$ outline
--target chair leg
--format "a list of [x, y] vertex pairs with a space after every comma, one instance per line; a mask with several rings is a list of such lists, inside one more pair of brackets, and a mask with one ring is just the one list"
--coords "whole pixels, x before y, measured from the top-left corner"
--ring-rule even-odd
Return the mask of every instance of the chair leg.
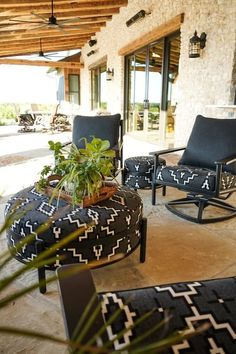
[[145, 218], [143, 218], [141, 224], [141, 232], [140, 249], [140, 262], [143, 263], [145, 262], [146, 254], [146, 245], [147, 227], [147, 219]]
[[166, 196], [166, 186], [163, 185], [162, 188], [162, 196]]
[[[176, 215], [180, 217], [189, 221], [201, 224], [213, 223], [227, 220], [236, 216], [236, 208], [231, 205], [220, 200], [215, 198], [209, 198], [200, 197], [189, 194], [186, 198], [179, 199], [170, 201], [165, 205], [167, 209]], [[204, 217], [203, 215], [204, 209], [210, 205], [214, 207], [229, 211], [230, 213], [221, 216], [211, 217]], [[175, 208], [182, 205], [193, 205], [197, 207], [197, 216], [192, 216], [187, 214], [179, 208]]]
[[[46, 288], [46, 273], [45, 275], [46, 268], [43, 266], [39, 267], [38, 268], [38, 273], [39, 287], [40, 293], [45, 294], [47, 289]], [[38, 255], [44, 251], [43, 242], [44, 241], [37, 241], [35, 242], [36, 254]]]
[[198, 213], [197, 217], [198, 223], [201, 223], [203, 219], [202, 216], [204, 208], [206, 207], [207, 201], [203, 200], [200, 199], [198, 205]]
[[156, 185], [154, 181], [152, 184], [152, 205], [155, 205], [156, 203]]

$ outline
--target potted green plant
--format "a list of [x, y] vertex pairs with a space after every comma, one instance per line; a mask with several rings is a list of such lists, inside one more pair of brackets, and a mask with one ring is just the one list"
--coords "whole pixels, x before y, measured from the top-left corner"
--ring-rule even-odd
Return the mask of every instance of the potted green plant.
[[41, 172], [39, 181], [37, 183], [37, 188], [44, 191], [53, 197], [57, 196], [72, 202], [74, 204], [80, 204], [84, 207], [109, 197], [116, 192], [116, 188], [114, 183], [107, 185], [107, 177], [113, 177], [113, 173], [114, 165], [113, 160], [115, 156], [114, 150], [111, 150], [109, 141], [93, 137], [92, 141], [88, 142], [84, 137], [84, 148], [79, 148], [73, 144], [69, 147], [65, 147], [59, 142], [49, 141], [50, 150], [54, 151], [55, 165], [53, 166], [46, 165]]

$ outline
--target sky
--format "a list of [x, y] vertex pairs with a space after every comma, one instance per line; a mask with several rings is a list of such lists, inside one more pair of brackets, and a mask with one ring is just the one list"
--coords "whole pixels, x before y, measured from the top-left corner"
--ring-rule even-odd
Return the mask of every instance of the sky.
[[54, 73], [48, 74], [46, 73], [48, 69], [47, 67], [42, 67], [19, 65], [0, 65], [0, 103], [6, 103], [10, 102], [19, 103], [57, 103], [56, 95], [58, 80]]
[[[47, 75], [48, 67], [43, 67], [20, 65], [8, 65], [2, 64], [0, 67], [0, 103], [35, 103], [52, 104], [57, 103], [57, 93], [59, 77], [53, 72]], [[57, 53], [53, 53], [54, 60], [59, 60], [65, 57], [78, 53], [80, 50], [76, 49], [72, 50], [61, 51]], [[20, 59], [39, 60], [41, 59], [37, 56], [19, 56], [14, 58]]]

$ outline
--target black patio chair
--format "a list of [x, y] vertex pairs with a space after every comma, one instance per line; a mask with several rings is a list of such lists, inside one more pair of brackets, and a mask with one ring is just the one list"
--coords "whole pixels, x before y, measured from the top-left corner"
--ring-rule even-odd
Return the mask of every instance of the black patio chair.
[[116, 170], [121, 169], [123, 165], [123, 126], [120, 114], [113, 114], [115, 115], [87, 116], [78, 115], [74, 117], [72, 133], [72, 142], [79, 148], [84, 148], [84, 141], [82, 138], [86, 137], [89, 143], [93, 137], [99, 138], [103, 140], [109, 140], [111, 149], [115, 150], [116, 155], [114, 163]]
[[[133, 350], [140, 349], [147, 344], [151, 353], [157, 352], [154, 345], [169, 336], [185, 331], [190, 336], [184, 339], [180, 338], [178, 343], [171, 343], [169, 349], [157, 351], [163, 353], [185, 353], [208, 354], [214, 352], [232, 354], [236, 352], [236, 300], [235, 296], [236, 288], [236, 277], [231, 277], [198, 281], [192, 281], [161, 285], [151, 286], [143, 288], [97, 293], [91, 273], [88, 269], [75, 264], [63, 266], [57, 269], [60, 298], [67, 338], [73, 340], [80, 337], [80, 343], [91, 346], [98, 346], [101, 342], [106, 343], [113, 338], [113, 344], [108, 347], [111, 352], [128, 353], [129, 349], [125, 351], [125, 346], [131, 344]], [[106, 328], [102, 335], [100, 330], [106, 323]], [[165, 325], [160, 326], [162, 320], [166, 321]], [[199, 331], [199, 327], [204, 326], [205, 330]], [[123, 331], [122, 335], [115, 337], [118, 333]], [[95, 336], [95, 342], [91, 341]]]
[[[227, 119], [207, 118], [198, 114], [186, 147], [165, 150], [149, 153], [155, 157], [154, 171], [152, 185], [152, 204], [155, 205], [156, 199], [156, 188], [161, 185], [174, 187], [187, 192], [187, 197], [167, 202], [166, 206], [170, 211], [183, 218], [198, 223], [208, 223], [222, 221], [236, 216], [236, 208], [233, 206], [223, 201], [231, 196], [236, 191], [236, 119]], [[177, 165], [158, 165], [159, 156], [164, 154], [176, 152], [181, 150], [185, 150]], [[197, 206], [197, 216], [193, 215], [188, 206]], [[204, 211], [209, 206], [215, 207], [219, 210], [209, 208], [208, 216]]]

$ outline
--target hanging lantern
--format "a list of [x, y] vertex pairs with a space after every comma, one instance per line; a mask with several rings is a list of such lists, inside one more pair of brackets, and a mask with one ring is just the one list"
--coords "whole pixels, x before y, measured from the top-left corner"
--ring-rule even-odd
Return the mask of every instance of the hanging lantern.
[[200, 57], [201, 51], [205, 46], [206, 40], [206, 34], [204, 31], [199, 38], [198, 34], [197, 36], [197, 32], [195, 29], [194, 36], [190, 38], [189, 43], [189, 58], [195, 58]]

